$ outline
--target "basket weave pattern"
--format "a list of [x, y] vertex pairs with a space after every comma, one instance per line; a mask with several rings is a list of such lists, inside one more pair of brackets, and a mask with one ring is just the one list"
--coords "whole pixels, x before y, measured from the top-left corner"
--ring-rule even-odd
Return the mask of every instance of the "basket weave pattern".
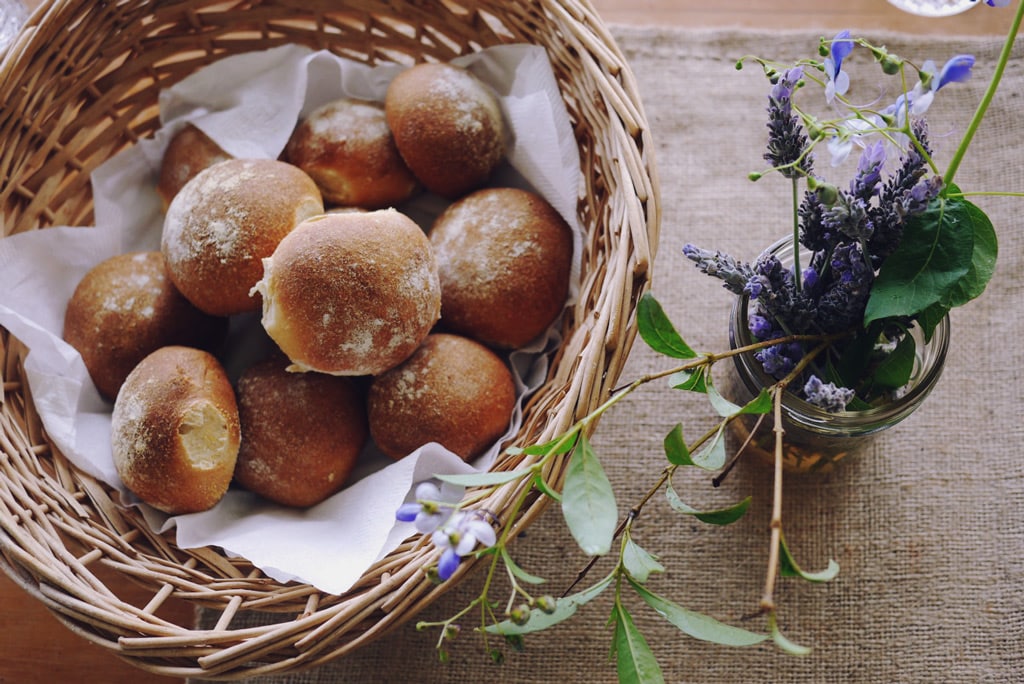
[[[606, 399], [617, 380], [634, 337], [633, 312], [637, 298], [648, 286], [660, 219], [650, 134], [631, 72], [603, 24], [585, 0], [373, 0], [110, 2], [55, 0], [37, 11], [0, 63], [0, 208], [4, 236], [54, 225], [91, 225], [93, 208], [89, 176], [98, 165], [158, 128], [158, 93], [198, 69], [225, 56], [287, 44], [301, 44], [369, 64], [446, 60], [494, 45], [526, 41], [546, 48], [575, 131], [583, 173], [577, 216], [585, 230], [579, 302], [564, 316], [564, 342], [553, 361], [547, 383], [530, 398], [516, 443], [521, 446], [552, 438]], [[153, 533], [135, 511], [120, 506], [109, 488], [77, 470], [48, 443], [22, 374], [25, 347], [0, 327], [0, 566], [73, 630], [144, 669], [173, 676], [230, 679], [310, 668], [347, 653], [407, 620], [456, 582], [432, 585], [422, 570], [436, 560], [434, 548], [416, 536], [370, 568], [344, 596], [327, 595], [306, 584], [274, 582], [244, 560], [228, 558], [217, 549], [178, 549], [172, 537]], [[173, 596], [220, 612], [216, 628], [203, 631], [158, 617], [159, 607]], [[279, 612], [282, 621], [265, 627], [231, 630], [231, 619], [240, 611]], [[111, 575], [153, 590], [147, 605], [135, 605], [119, 598]], [[500, 516], [526, 484], [516, 482], [499, 489], [480, 504]], [[533, 456], [499, 458], [494, 469], [522, 468]], [[517, 522], [525, 526], [541, 511], [545, 499], [536, 499]], [[565, 460], [553, 464], [549, 479], [560, 481]]]

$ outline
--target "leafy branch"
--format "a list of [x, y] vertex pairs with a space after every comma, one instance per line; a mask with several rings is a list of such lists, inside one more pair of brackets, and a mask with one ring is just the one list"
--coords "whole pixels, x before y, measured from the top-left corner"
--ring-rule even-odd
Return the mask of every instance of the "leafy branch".
[[[494, 544], [475, 552], [478, 557], [489, 557], [481, 591], [464, 608], [443, 621], [419, 623], [418, 628], [439, 628], [438, 653], [446, 661], [450, 641], [461, 632], [460, 623], [475, 613], [486, 650], [497, 663], [504, 659], [502, 651], [490, 641], [498, 635], [513, 649], [522, 649], [526, 635], [545, 630], [574, 617], [581, 608], [611, 588], [612, 606], [609, 623], [613, 628], [612, 646], [621, 681], [662, 682], [656, 658], [632, 618], [631, 596], [692, 638], [730, 646], [752, 646], [770, 639], [785, 652], [802, 653], [807, 650], [784, 637], [778, 628], [773, 595], [776, 576], [797, 576], [812, 581], [825, 581], [835, 576], [839, 567], [831, 560], [827, 570], [816, 574], [801, 571], [784, 544], [781, 519], [782, 451], [781, 397], [787, 384], [802, 371], [801, 367], [742, 406], [721, 395], [712, 379], [712, 367], [719, 361], [780, 343], [778, 339], [750, 344], [719, 353], [696, 353], [681, 337], [653, 295], [647, 294], [638, 302], [637, 317], [640, 336], [655, 353], [683, 362], [663, 371], [644, 375], [615, 391], [603, 404], [551, 441], [507, 451], [537, 457], [531, 465], [512, 471], [438, 477], [448, 483], [477, 488], [476, 493], [458, 506], [481, 500], [481, 493], [516, 482], [526, 484], [509, 507]], [[715, 510], [701, 510], [685, 503], [672, 480], [679, 469], [693, 467], [723, 475], [735, 462], [726, 458], [726, 427], [742, 416], [764, 417], [774, 412], [777, 458], [767, 579], [758, 612], [768, 617], [764, 634], [727, 624], [678, 604], [647, 587], [651, 576], [665, 571], [659, 560], [636, 541], [637, 525], [645, 506], [662, 490], [672, 510], [711, 525], [728, 525], [744, 517], [752, 497]], [[663, 448], [667, 464], [643, 495], [620, 520], [613, 488], [587, 435], [596, 420], [627, 396], [654, 381], [666, 379], [672, 388], [705, 394], [719, 421], [689, 443], [678, 423], [664, 437]], [[529, 500], [538, 493], [560, 504], [566, 525], [587, 561], [559, 598], [535, 591], [547, 581], [517, 565], [510, 551], [518, 517]], [[783, 341], [816, 342], [816, 347], [803, 358], [804, 366], [843, 334], [827, 335], [793, 335]], [[615, 565], [609, 573], [580, 590], [600, 559], [607, 557], [618, 538]], [[560, 492], [545, 477], [554, 459], [569, 458]], [[510, 586], [506, 600], [498, 600], [496, 584], [503, 575]]]

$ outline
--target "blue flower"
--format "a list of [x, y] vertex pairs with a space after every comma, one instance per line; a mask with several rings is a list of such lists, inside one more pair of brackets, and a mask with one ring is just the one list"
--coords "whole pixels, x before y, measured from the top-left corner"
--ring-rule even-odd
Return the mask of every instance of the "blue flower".
[[445, 483], [437, 484], [431, 481], [426, 481], [417, 485], [415, 492], [415, 501], [405, 503], [396, 510], [396, 519], [403, 522], [413, 522], [418, 532], [425, 534], [432, 533], [454, 514], [456, 504], [461, 500], [464, 493], [464, 487]]
[[828, 81], [825, 90], [826, 101], [831, 103], [837, 94], [841, 96], [847, 92], [850, 83], [848, 74], [842, 71], [841, 67], [844, 60], [852, 51], [854, 47], [854, 41], [850, 39], [850, 30], [843, 30], [834, 37], [831, 44], [830, 55], [824, 59], [823, 64]]
[[[992, 7], [1005, 7], [1010, 4], [1010, 0], [986, 0], [986, 4]], [[973, 0], [971, 1], [977, 1]]]
[[457, 511], [444, 526], [434, 532], [431, 538], [434, 545], [442, 551], [438, 567], [438, 577], [442, 580], [447, 580], [452, 576], [460, 564], [462, 558], [472, 553], [478, 543], [486, 547], [494, 546], [496, 539], [495, 529], [485, 518], [485, 514], [479, 511]]
[[953, 57], [946, 62], [940, 72], [938, 79], [933, 83], [932, 90], [937, 91], [946, 85], [953, 82], [965, 82], [970, 78], [975, 61], [975, 56], [965, 54], [961, 54]]

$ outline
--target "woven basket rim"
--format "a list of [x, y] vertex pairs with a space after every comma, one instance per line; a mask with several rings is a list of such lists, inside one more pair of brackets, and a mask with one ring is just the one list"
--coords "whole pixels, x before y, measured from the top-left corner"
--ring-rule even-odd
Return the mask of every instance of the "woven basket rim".
[[[156, 130], [155, 103], [160, 89], [211, 61], [240, 52], [296, 42], [368, 63], [443, 60], [498, 44], [528, 42], [545, 47], [574, 126], [584, 177], [576, 213], [585, 233], [580, 299], [565, 318], [563, 344], [553, 358], [548, 382], [530, 400], [519, 436], [537, 442], [555, 436], [607, 398], [623, 368], [635, 335], [635, 303], [648, 288], [660, 225], [659, 191], [649, 127], [630, 66], [588, 0], [433, 0], [336, 2], [330, 8], [298, 9], [283, 0], [124, 2], [98, 10], [92, 0], [54, 0], [39, 7], [0, 61], [0, 133], [8, 142], [0, 153], [0, 194], [5, 236], [55, 225], [88, 225], [92, 214], [89, 173], [104, 160]], [[0, 413], [4, 458], [0, 463], [0, 567], [70, 629], [142, 669], [170, 676], [225, 680], [306, 670], [351, 652], [414, 616], [473, 568], [465, 562], [452, 582], [434, 586], [422, 571], [436, 551], [422, 538], [408, 539], [341, 596], [329, 596], [305, 584], [274, 582], [241, 560], [228, 559], [214, 549], [178, 549], [171, 538], [151, 532], [137, 512], [120, 507], [106, 487], [73, 467], [49, 442], [35, 412], [23, 367], [26, 347], [0, 327], [0, 355], [3, 390]], [[168, 598], [182, 599], [220, 613], [215, 629], [169, 623], [155, 613]], [[154, 592], [146, 606], [128, 605], [92, 571], [101, 566]], [[276, 612], [288, 619], [254, 628], [230, 629], [232, 618], [243, 611]], [[495, 491], [485, 503], [500, 512], [528, 485], [516, 482]], [[546, 504], [543, 497], [533, 499], [516, 525], [530, 525]], [[522, 455], [500, 460], [495, 469], [513, 469], [530, 463], [533, 457]], [[563, 463], [552, 465], [551, 479], [560, 480]]]

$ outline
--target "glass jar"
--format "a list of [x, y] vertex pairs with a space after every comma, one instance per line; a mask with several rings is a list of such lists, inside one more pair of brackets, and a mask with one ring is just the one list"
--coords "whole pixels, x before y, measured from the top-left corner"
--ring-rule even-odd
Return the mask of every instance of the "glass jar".
[[[783, 465], [786, 470], [800, 472], [831, 470], [839, 461], [853, 454], [875, 435], [899, 423], [917, 409], [935, 386], [942, 372], [950, 340], [950, 321], [947, 315], [936, 327], [930, 340], [926, 343], [919, 326], [914, 326], [910, 332], [916, 343], [914, 367], [909, 381], [892, 400], [867, 409], [830, 413], [787, 392], [782, 403], [784, 436]], [[774, 382], [750, 352], [734, 356], [723, 386], [723, 394], [737, 404], [745, 404]], [[734, 302], [729, 330], [730, 350], [754, 343], [747, 324], [748, 297], [740, 295]], [[774, 438], [772, 414], [765, 417], [755, 435], [746, 448], [770, 462], [774, 461]], [[743, 415], [730, 423], [738, 447], [745, 442], [759, 417]], [[785, 238], [768, 249], [788, 268], [793, 262], [793, 238]], [[801, 263], [809, 263], [810, 254], [801, 251]]]

